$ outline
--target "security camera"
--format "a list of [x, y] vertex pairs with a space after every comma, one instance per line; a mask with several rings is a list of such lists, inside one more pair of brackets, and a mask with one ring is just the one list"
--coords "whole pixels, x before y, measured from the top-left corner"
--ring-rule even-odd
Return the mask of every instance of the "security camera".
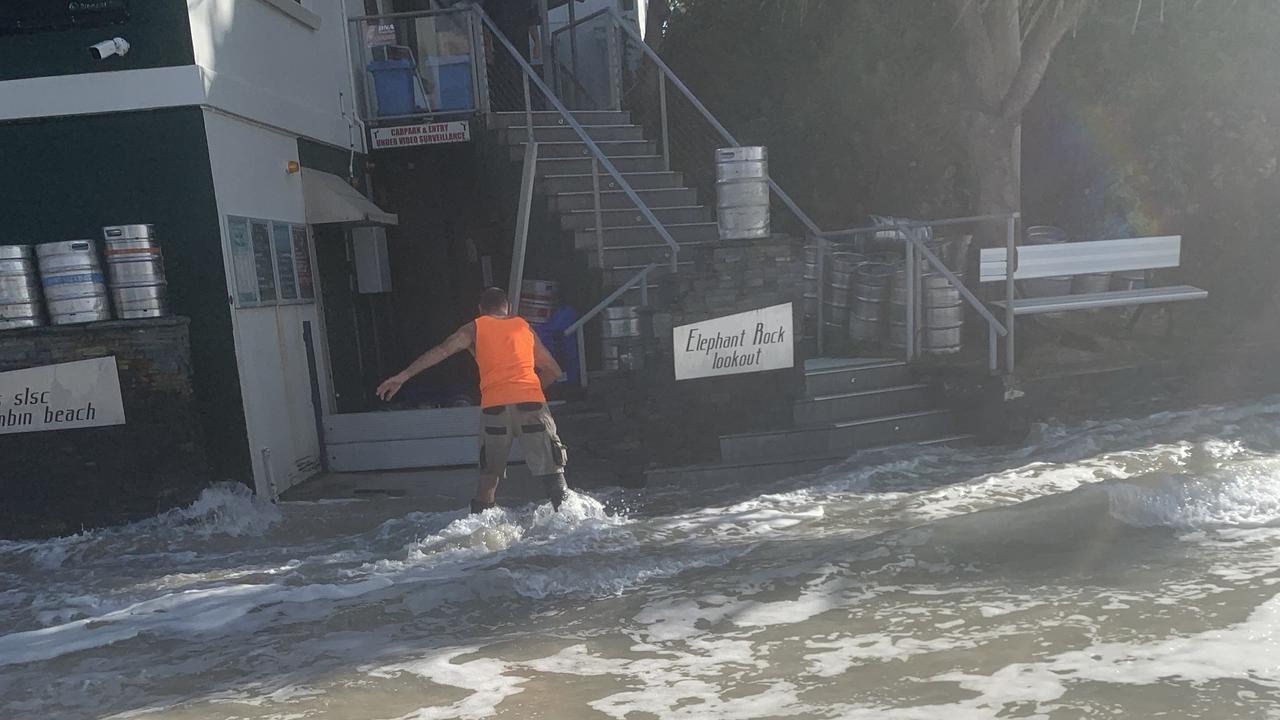
[[90, 54], [93, 60], [101, 60], [116, 55], [124, 56], [130, 50], [130, 45], [124, 38], [116, 37], [115, 38], [98, 43], [90, 47]]

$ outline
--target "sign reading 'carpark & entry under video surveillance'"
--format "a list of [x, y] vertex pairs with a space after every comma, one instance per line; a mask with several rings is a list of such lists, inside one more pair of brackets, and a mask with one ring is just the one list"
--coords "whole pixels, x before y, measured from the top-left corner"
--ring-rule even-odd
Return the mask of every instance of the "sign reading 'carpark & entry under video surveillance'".
[[470, 140], [469, 124], [466, 120], [440, 123], [421, 124], [376, 128], [372, 129], [373, 149], [387, 149], [401, 147], [466, 142]]
[[8, 434], [64, 430], [126, 424], [117, 366], [114, 356], [93, 359], [24, 369], [0, 373], [0, 434]]
[[756, 372], [794, 367], [794, 357], [792, 304], [787, 303], [673, 328], [675, 377], [679, 380]]

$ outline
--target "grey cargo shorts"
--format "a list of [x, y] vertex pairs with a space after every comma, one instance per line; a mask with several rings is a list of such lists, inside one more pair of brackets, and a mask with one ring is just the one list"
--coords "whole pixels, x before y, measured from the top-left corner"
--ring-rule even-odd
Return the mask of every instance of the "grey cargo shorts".
[[563, 473], [567, 460], [567, 452], [557, 433], [556, 425], [546, 403], [521, 403], [482, 409], [482, 424], [480, 436], [480, 471], [485, 476], [500, 478], [505, 476], [512, 440], [519, 436], [525, 461], [533, 476], [551, 476]]

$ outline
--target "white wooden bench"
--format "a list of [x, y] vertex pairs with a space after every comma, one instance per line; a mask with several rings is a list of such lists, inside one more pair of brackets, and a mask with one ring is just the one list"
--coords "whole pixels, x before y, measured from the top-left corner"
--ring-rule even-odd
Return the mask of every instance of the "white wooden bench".
[[[1105, 272], [1148, 271], [1179, 266], [1181, 236], [1160, 236], [1099, 241], [1021, 246], [1016, 249], [1014, 280], [1021, 280]], [[1192, 285], [1171, 286], [1046, 297], [1008, 298], [990, 303], [1007, 311], [1010, 302], [1015, 316], [1197, 300], [1207, 298], [1208, 292]], [[982, 249], [980, 256], [980, 282], [1007, 282], [1006, 248]]]

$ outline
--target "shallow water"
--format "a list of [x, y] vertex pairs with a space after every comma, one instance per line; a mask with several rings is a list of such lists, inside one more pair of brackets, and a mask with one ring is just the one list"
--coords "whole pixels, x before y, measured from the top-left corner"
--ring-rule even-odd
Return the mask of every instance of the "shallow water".
[[194, 506], [143, 523], [51, 541], [0, 544], [0, 718], [302, 719], [611, 718], [1280, 718], [1280, 400], [1087, 425], [1041, 427], [1025, 449], [900, 449], [864, 454], [845, 466], [775, 484], [575, 496], [559, 515], [534, 506], [467, 514], [413, 512], [402, 500], [264, 505], [232, 486], [210, 490]]

